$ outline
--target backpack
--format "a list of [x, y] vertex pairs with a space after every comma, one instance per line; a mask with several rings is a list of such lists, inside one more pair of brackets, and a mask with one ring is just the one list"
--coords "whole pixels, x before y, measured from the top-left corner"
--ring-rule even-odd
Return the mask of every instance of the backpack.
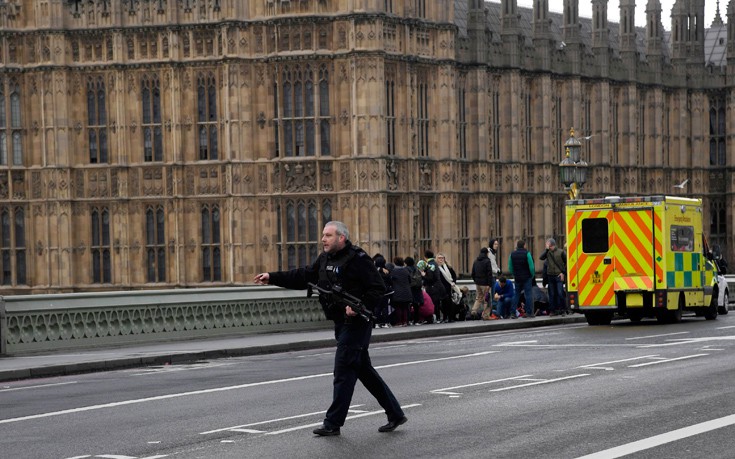
[[410, 286], [412, 288], [421, 288], [423, 284], [423, 277], [418, 269], [414, 267], [411, 273]]

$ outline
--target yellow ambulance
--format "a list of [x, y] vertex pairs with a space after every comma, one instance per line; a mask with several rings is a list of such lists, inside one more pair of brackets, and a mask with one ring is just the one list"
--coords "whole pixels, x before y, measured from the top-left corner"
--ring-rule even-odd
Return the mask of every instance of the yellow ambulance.
[[582, 199], [566, 201], [566, 226], [568, 266], [567, 271], [567, 299], [572, 310], [583, 313], [589, 325], [608, 325], [616, 313], [636, 322], [645, 317], [654, 317], [663, 322], [679, 322], [685, 309], [709, 320], [717, 319], [718, 310], [718, 274], [703, 233], [702, 199], [665, 196], [635, 197], [621, 197], [614, 196], [598, 199]]

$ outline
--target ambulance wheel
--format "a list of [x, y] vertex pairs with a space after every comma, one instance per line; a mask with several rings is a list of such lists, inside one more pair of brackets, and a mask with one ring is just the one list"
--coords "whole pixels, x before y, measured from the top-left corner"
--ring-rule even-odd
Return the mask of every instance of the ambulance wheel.
[[613, 312], [588, 312], [584, 314], [589, 326], [590, 325], [608, 325], [611, 323], [613, 316]]
[[727, 315], [729, 311], [728, 309], [729, 305], [729, 293], [726, 288], [724, 294], [723, 301], [723, 305], [718, 307], [718, 313], [721, 315]]
[[642, 318], [642, 313], [638, 311], [628, 311], [628, 317], [630, 321], [636, 323], [641, 322]]
[[706, 310], [704, 316], [706, 320], [716, 320], [718, 313], [718, 296], [713, 295], [711, 299], [710, 306]]
[[683, 295], [680, 295], [677, 309], [668, 311], [668, 323], [677, 323], [681, 322], [684, 305], [685, 301]]

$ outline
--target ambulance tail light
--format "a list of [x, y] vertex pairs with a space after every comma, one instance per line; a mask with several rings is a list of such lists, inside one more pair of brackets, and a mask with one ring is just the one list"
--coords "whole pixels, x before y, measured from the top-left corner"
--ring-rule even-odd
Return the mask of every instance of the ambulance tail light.
[[665, 308], [666, 306], [666, 291], [664, 290], [660, 290], [656, 292], [656, 302], [655, 307], [660, 308]]
[[577, 300], [577, 292], [568, 292], [567, 294], [567, 298], [570, 310], [578, 310], [579, 306]]

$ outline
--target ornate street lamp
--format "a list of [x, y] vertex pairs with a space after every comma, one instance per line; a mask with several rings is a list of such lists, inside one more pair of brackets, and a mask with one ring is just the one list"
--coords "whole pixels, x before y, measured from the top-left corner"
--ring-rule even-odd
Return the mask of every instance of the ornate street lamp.
[[579, 195], [580, 190], [587, 180], [587, 176], [588, 164], [583, 160], [581, 160], [581, 143], [575, 137], [574, 128], [570, 128], [570, 137], [565, 143], [565, 159], [559, 164], [560, 180], [568, 192], [570, 199], [577, 199]]

